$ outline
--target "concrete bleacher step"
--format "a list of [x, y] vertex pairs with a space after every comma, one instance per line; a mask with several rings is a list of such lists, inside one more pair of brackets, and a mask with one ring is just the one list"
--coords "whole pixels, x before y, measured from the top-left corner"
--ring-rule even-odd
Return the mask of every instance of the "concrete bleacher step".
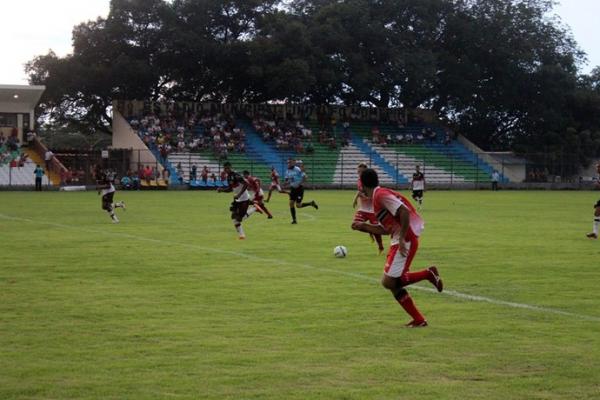
[[372, 144], [372, 148], [391, 164], [396, 166], [396, 167], [404, 176], [412, 176], [415, 170], [416, 165], [420, 166], [427, 182], [432, 183], [445, 183], [454, 182], [461, 183], [465, 181], [464, 177], [453, 172], [450, 172], [444, 169], [430, 163], [423, 163], [423, 159], [397, 151], [398, 150], [392, 147], [384, 147]]
[[351, 185], [356, 183], [358, 178], [356, 170], [358, 164], [364, 163], [377, 171], [381, 183], [387, 185], [392, 185], [396, 184], [396, 176], [390, 176], [386, 171], [376, 164], [372, 162], [370, 155], [362, 151], [357, 146], [351, 144], [343, 148], [338, 155], [338, 160], [334, 174], [332, 183], [342, 185]]

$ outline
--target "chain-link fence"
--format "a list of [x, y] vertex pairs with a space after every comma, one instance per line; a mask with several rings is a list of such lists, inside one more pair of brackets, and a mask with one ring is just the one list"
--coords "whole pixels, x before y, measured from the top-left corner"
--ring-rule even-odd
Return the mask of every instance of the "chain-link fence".
[[[355, 186], [357, 179], [356, 168], [359, 163], [364, 163], [378, 171], [381, 183], [394, 187], [409, 187], [416, 165], [423, 171], [428, 187], [459, 188], [486, 188], [496, 178], [500, 184], [517, 187], [530, 187], [534, 184], [584, 184], [593, 178], [578, 168], [579, 162], [575, 155], [554, 156], [541, 153], [517, 157], [510, 153], [481, 153], [432, 150], [427, 148], [407, 147], [403, 148], [388, 148], [366, 151], [340, 149], [297, 155], [282, 152], [270, 157], [250, 152], [230, 154], [224, 157], [219, 157], [208, 151], [198, 152], [172, 153], [164, 157], [157, 152], [146, 150], [113, 149], [101, 151], [54, 150], [55, 157], [64, 168], [57, 169], [61, 185], [95, 185], [94, 171], [96, 166], [113, 171], [119, 180], [125, 176], [154, 186], [158, 182], [163, 187], [205, 187], [222, 181], [223, 164], [228, 160], [239, 173], [245, 170], [260, 178], [265, 186], [271, 181], [271, 168], [275, 169], [283, 180], [289, 157], [300, 161], [308, 177], [307, 185], [313, 187], [347, 188]], [[0, 176], [0, 186], [15, 186], [14, 174], [17, 170], [5, 167]]]

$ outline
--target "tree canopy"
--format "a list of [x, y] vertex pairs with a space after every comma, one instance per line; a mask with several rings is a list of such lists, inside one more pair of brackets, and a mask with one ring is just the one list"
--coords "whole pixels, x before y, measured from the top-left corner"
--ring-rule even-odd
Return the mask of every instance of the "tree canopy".
[[303, 103], [419, 107], [435, 110], [443, 119], [485, 149], [511, 149], [521, 152], [566, 152], [578, 155], [582, 164], [600, 151], [600, 69], [584, 76], [577, 71], [585, 57], [568, 30], [552, 17], [552, 1], [544, 0], [111, 0], [109, 17], [81, 23], [73, 29], [73, 54], [60, 58], [51, 52], [31, 60], [26, 67], [31, 83], [47, 85], [41, 105], [44, 115], [60, 124], [71, 124], [81, 131], [110, 131], [110, 106], [113, 99], [168, 99], [192, 101], [249, 102], [286, 101]]

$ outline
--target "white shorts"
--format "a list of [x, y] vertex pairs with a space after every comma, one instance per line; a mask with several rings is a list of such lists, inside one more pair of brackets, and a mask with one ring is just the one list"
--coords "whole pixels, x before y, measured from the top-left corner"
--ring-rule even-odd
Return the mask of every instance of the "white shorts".
[[273, 182], [270, 186], [270, 190], [277, 189], [277, 191], [281, 192], [282, 190], [281, 186], [279, 185], [281, 184], [273, 184]]
[[403, 256], [399, 250], [399, 245], [397, 244], [391, 246], [389, 250], [384, 268], [384, 274], [388, 276], [393, 278], [397, 278], [401, 277], [404, 273], [408, 271], [416, 250], [411, 251], [411, 243], [405, 241], [405, 245], [407, 252], [406, 256]]

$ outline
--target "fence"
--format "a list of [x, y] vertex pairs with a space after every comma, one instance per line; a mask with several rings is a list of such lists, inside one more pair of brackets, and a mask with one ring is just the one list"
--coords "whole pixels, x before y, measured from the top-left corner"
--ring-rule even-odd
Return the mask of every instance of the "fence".
[[[380, 149], [376, 151], [363, 151], [343, 149], [293, 156], [301, 159], [311, 187], [347, 188], [356, 186], [356, 167], [361, 161], [378, 171], [382, 184], [403, 189], [409, 185], [416, 165], [420, 166], [429, 187], [451, 188], [484, 188], [490, 185], [493, 170], [498, 171], [501, 177], [500, 182], [505, 185], [530, 187], [534, 184], [548, 184], [565, 183], [582, 185], [592, 177], [578, 177], [575, 156], [567, 155], [556, 157], [545, 154], [532, 154], [517, 158], [511, 154], [499, 153], [463, 154], [426, 150], [418, 151], [413, 146], [405, 149]], [[118, 177], [138, 175], [141, 170], [151, 171], [150, 179], [163, 179], [171, 182], [171, 186], [187, 185], [193, 176], [192, 167], [196, 165], [196, 178], [201, 180], [201, 172], [204, 166], [210, 169], [208, 179], [219, 179], [225, 161], [230, 161], [236, 171], [248, 170], [252, 175], [257, 176], [266, 184], [270, 183], [271, 167], [275, 167], [281, 175], [286, 171], [289, 153], [279, 153], [276, 159], [265, 160], [261, 154], [246, 153], [230, 154], [226, 157], [218, 157], [209, 152], [172, 153], [165, 159], [149, 150], [112, 149], [102, 152], [67, 150], [55, 150], [55, 156], [64, 167], [61, 177], [61, 185], [95, 185], [94, 172], [95, 165], [113, 170]], [[0, 179], [0, 186], [12, 186], [12, 168], [8, 168], [5, 179]]]

